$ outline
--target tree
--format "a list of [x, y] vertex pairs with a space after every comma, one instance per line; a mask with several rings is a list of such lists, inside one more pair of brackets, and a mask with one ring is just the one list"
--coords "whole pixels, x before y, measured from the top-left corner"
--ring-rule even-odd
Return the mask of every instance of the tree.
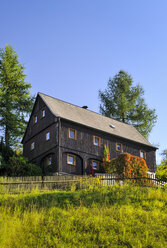
[[42, 171], [40, 167], [34, 164], [28, 163], [28, 159], [24, 157], [21, 155], [16, 155], [16, 154], [11, 157], [10, 157], [8, 166], [6, 166], [6, 175], [11, 176], [40, 176], [42, 175]]
[[160, 154], [163, 156], [163, 160], [161, 161], [166, 161], [166, 166], [167, 164], [167, 148], [166, 150], [162, 150], [164, 151]]
[[164, 150], [161, 155], [163, 156], [163, 158], [160, 165], [157, 167], [156, 172], [156, 177], [162, 180], [163, 180], [167, 181], [167, 150]]
[[115, 75], [113, 79], [109, 79], [107, 87], [104, 91], [99, 90], [99, 97], [101, 101], [100, 108], [100, 112], [104, 115], [113, 119], [121, 121], [125, 123], [133, 125], [145, 138], [147, 138], [152, 129], [155, 124], [157, 117], [155, 113], [155, 109], [152, 110], [148, 108], [143, 97], [144, 93], [143, 88], [139, 84], [136, 86], [132, 86], [133, 82], [131, 75], [124, 71], [120, 70], [118, 74]]
[[23, 134], [25, 130], [26, 120], [25, 121], [26, 115], [30, 114], [33, 104], [35, 98], [31, 97], [29, 89], [31, 88], [31, 85], [26, 83], [25, 80], [26, 76], [24, 72], [25, 67], [18, 62], [18, 56], [11, 46], [7, 45], [4, 49], [0, 49], [0, 126], [4, 136], [5, 142], [6, 147], [11, 147], [15, 146], [18, 142], [20, 138]]

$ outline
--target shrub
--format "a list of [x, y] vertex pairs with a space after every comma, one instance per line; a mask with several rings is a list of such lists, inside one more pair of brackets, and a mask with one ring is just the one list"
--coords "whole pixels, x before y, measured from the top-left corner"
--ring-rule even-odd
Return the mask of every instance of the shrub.
[[15, 155], [11, 157], [10, 156], [9, 163], [7, 166], [7, 170], [6, 168], [7, 174], [9, 176], [35, 176], [42, 175], [42, 173], [41, 169], [37, 166], [33, 164], [29, 163], [28, 162], [27, 158], [26, 158], [22, 156], [17, 156]]
[[105, 171], [105, 172], [110, 173], [115, 173], [119, 175], [127, 176], [131, 176], [132, 175], [136, 177], [146, 177], [147, 175], [148, 168], [144, 159], [140, 157], [131, 155], [132, 154], [124, 153], [123, 153], [118, 156], [118, 157], [113, 159], [109, 161], [104, 163]]
[[161, 162], [161, 165], [157, 167], [156, 173], [156, 177], [162, 180], [166, 181], [167, 179], [167, 164]]
[[156, 177], [162, 180], [166, 181], [167, 179], [167, 150], [164, 150], [162, 154], [161, 155], [163, 156], [163, 160], [161, 162], [160, 166], [157, 167], [156, 173]]

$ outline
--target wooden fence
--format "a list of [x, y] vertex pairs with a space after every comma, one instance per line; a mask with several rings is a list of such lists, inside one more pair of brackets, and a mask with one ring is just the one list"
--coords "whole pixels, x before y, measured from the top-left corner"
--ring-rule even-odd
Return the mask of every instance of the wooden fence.
[[43, 176], [21, 177], [0, 177], [0, 193], [6, 192], [14, 192], [31, 191], [35, 189], [43, 190], [62, 189], [68, 189], [72, 187], [72, 185], [79, 183], [82, 177], [83, 176], [68, 175], [64, 176], [60, 175], [55, 175], [57, 176], [49, 176], [41, 177]]
[[[109, 186], [113, 185], [117, 182], [119, 182], [119, 184], [123, 184], [128, 181], [134, 184], [146, 186], [159, 187], [166, 186], [167, 182], [165, 182], [155, 178], [155, 173], [148, 173], [148, 177], [127, 177], [119, 176], [112, 174], [98, 174], [97, 173], [95, 177], [86, 176], [68, 175], [63, 175], [47, 176], [43, 177], [39, 176], [29, 177], [0, 177], [0, 193], [11, 192], [17, 193], [27, 191], [32, 191], [32, 190], [37, 188], [40, 190], [65, 189], [69, 189], [72, 187], [81, 188], [86, 187], [90, 185], [94, 185], [99, 183], [102, 186]], [[96, 179], [96, 178], [99, 178], [98, 183]]]

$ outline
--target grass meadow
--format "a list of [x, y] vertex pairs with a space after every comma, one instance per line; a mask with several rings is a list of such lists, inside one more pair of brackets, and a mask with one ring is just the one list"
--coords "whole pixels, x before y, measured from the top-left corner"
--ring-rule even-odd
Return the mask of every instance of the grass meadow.
[[122, 186], [118, 185], [107, 187], [90, 187], [86, 189], [75, 190], [75, 186], [68, 191], [54, 191], [42, 192], [35, 190], [30, 193], [13, 194], [5, 193], [0, 195], [0, 248], [20, 248], [25, 247], [29, 248], [36, 247], [56, 247], [60, 248], [67, 247], [71, 248], [100, 247], [128, 247], [142, 248], [160, 247], [164, 248], [167, 247], [167, 189], [161, 189], [135, 186], [126, 184]]

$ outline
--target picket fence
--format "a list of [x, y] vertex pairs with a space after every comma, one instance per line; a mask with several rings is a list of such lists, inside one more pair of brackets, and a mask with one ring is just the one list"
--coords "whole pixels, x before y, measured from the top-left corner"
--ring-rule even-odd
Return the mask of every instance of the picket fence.
[[75, 175], [65, 174], [67, 175], [61, 174], [52, 176], [48, 176], [42, 177], [43, 176], [21, 177], [0, 177], [0, 193], [9, 192], [14, 193], [18, 193], [26, 191], [31, 191], [37, 188], [40, 190], [47, 190], [60, 189], [64, 190], [65, 189], [69, 189], [73, 186], [80, 188], [85, 187], [85, 185], [93, 184], [97, 184], [97, 180], [94, 178], [98, 178], [101, 186], [109, 186], [113, 185], [117, 182], [120, 184], [124, 184], [125, 181], [129, 181], [133, 183], [136, 183], [140, 185], [141, 181], [141, 185], [157, 187], [163, 187], [167, 185], [167, 182], [162, 181], [158, 179], [155, 177], [155, 173], [151, 173], [149, 172], [147, 177], [137, 178], [139, 177], [128, 177], [118, 176], [114, 174], [96, 174], [95, 177], [89, 176], [85, 176]]
[[110, 174], [96, 174], [96, 178], [97, 177], [104, 182], [101, 184], [104, 186], [108, 186], [113, 185], [117, 182], [119, 182], [119, 184], [124, 184], [125, 181], [129, 181], [136, 184], [145, 186], [162, 187], [167, 186], [167, 181], [163, 181], [157, 178], [156, 179], [156, 174], [151, 172], [148, 172], [147, 175], [147, 177], [134, 177], [134, 175], [130, 175], [129, 177], [126, 177], [122, 175]]

